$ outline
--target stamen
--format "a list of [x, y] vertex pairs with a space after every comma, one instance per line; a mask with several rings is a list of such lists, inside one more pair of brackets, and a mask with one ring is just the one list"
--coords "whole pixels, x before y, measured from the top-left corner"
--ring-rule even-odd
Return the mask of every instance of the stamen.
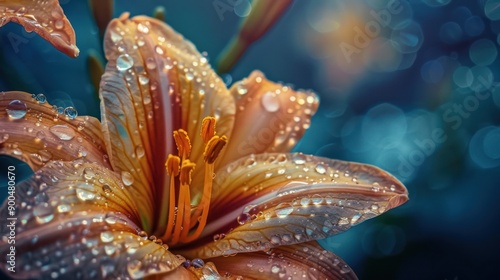
[[215, 134], [215, 129], [216, 119], [213, 117], [205, 117], [202, 122], [201, 136], [205, 144], [209, 142], [208, 141], [212, 139]]
[[191, 145], [189, 137], [186, 131], [182, 129], [173, 132], [174, 141], [175, 141], [179, 154], [180, 157], [184, 160], [188, 158], [189, 158], [191, 150]]
[[215, 134], [216, 119], [212, 117], [207, 117], [203, 119], [201, 134], [202, 139], [205, 144], [204, 155], [205, 169], [203, 191], [201, 199], [196, 208], [192, 212], [191, 203], [190, 185], [192, 181], [192, 174], [196, 165], [188, 159], [192, 148], [190, 139], [186, 131], [181, 129], [173, 132], [173, 136], [178, 150], [179, 156], [169, 155], [165, 164], [166, 170], [170, 178], [169, 190], [164, 190], [163, 195], [162, 202], [168, 201], [168, 206], [162, 203], [162, 213], [160, 213], [159, 229], [166, 228], [162, 235], [162, 239], [167, 241], [171, 247], [181, 243], [187, 243], [197, 239], [205, 227], [207, 221], [211, 199], [214, 169], [214, 162], [229, 139], [225, 136], [219, 136]]
[[208, 164], [212, 164], [218, 156], [223, 147], [227, 144], [227, 137], [225, 136], [218, 137], [220, 136], [214, 135], [208, 142], [205, 147], [204, 155], [204, 159]]
[[[168, 219], [166, 219], [167, 211], [162, 211], [160, 214], [160, 222], [166, 220], [167, 227], [165, 231], [166, 234], [170, 234], [172, 231], [175, 219], [175, 177], [179, 175], [180, 169], [180, 158], [177, 156], [169, 155], [165, 164], [167, 172], [170, 178], [169, 190], [164, 189], [163, 194], [163, 201], [168, 201]], [[167, 203], [163, 203], [164, 205]]]
[[191, 176], [193, 171], [195, 167], [195, 164], [188, 160], [183, 160], [182, 165], [180, 173], [179, 178], [181, 185], [179, 189], [178, 211], [176, 217], [174, 230], [171, 241], [173, 245], [174, 244], [178, 243], [180, 238], [181, 232], [185, 231], [189, 231], [189, 219], [191, 210], [190, 201], [190, 190]]

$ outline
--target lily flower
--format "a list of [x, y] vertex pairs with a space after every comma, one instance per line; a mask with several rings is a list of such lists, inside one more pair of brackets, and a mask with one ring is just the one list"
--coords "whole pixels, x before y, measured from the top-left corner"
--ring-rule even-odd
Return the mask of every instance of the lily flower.
[[29, 179], [17, 183], [12, 199], [6, 201], [0, 210], [1, 216], [15, 218], [15, 237], [10, 239], [11, 229], [1, 227], [0, 253], [4, 256], [15, 250], [15, 272], [2, 262], [3, 273], [16, 278], [80, 278], [243, 279], [306, 279], [356, 279], [354, 272], [338, 257], [320, 247], [315, 240], [331, 236], [400, 205], [408, 200], [406, 188], [393, 176], [373, 166], [289, 152], [308, 128], [319, 103], [315, 93], [296, 90], [270, 81], [258, 70], [228, 89], [193, 45], [165, 23], [149, 17], [124, 15], [111, 21], [104, 36], [104, 50], [108, 62], [100, 84], [101, 120], [88, 116], [78, 116], [72, 107], [63, 112], [49, 105], [45, 100], [24, 92], [0, 92], [0, 152], [25, 161], [36, 172]]

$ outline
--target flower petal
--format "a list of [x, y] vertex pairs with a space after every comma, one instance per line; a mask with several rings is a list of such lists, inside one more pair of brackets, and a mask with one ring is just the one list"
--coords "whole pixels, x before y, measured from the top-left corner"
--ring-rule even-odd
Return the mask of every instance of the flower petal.
[[236, 106], [237, 110], [235, 120], [236, 125], [227, 147], [223, 152], [224, 156], [219, 163], [222, 166], [247, 155], [268, 152], [289, 152], [296, 144], [310, 124], [310, 119], [316, 111], [319, 104], [317, 96], [313, 92], [296, 91], [287, 86], [270, 82], [260, 71], [254, 71], [248, 78], [234, 84], [230, 90], [236, 100]]
[[39, 1], [27, 0], [11, 0], [0, 2], [0, 27], [11, 21], [21, 24], [28, 33], [34, 31], [62, 52], [71, 57], [77, 57], [79, 54], [79, 50], [76, 46], [75, 33], [70, 23], [59, 4], [58, 0]]
[[[130, 19], [125, 15], [111, 22], [105, 36], [105, 51], [109, 62], [101, 82], [102, 118], [105, 127], [105, 133], [110, 144], [110, 152], [114, 169], [131, 173], [134, 180], [134, 188], [145, 200], [139, 204], [145, 216], [153, 217], [153, 208], [163, 204], [160, 199], [168, 181], [164, 166], [168, 154], [175, 154], [173, 136], [173, 131], [182, 128], [188, 132], [193, 147], [191, 152], [193, 161], [201, 165], [204, 144], [199, 135], [203, 117], [211, 115], [219, 115], [218, 130], [219, 134], [230, 134], [234, 112], [233, 99], [220, 79], [211, 69], [206, 59], [200, 55], [192, 44], [164, 23], [152, 18], [144, 17], [136, 17]], [[204, 168], [197, 168], [192, 178], [204, 178], [200, 175]], [[202, 185], [193, 182], [193, 186], [199, 187], [201, 192]]]
[[328, 279], [332, 280], [337, 279], [357, 279], [357, 276], [343, 260], [331, 252], [324, 250], [316, 241], [312, 241], [296, 245], [278, 247], [266, 252], [256, 252], [240, 254], [229, 257], [220, 257], [209, 260], [215, 263], [221, 275], [230, 275], [229, 279], [241, 279], [237, 277], [256, 279]]
[[40, 102], [27, 93], [14, 91], [12, 92], [0, 92], [0, 154], [10, 155], [26, 162], [35, 171], [46, 164], [50, 160], [63, 160], [68, 161], [80, 158], [87, 162], [94, 162], [109, 167], [101, 130], [101, 125], [98, 120], [92, 117], [82, 116], [70, 119], [64, 113], [60, 113], [44, 100]]
[[[140, 278], [149, 274], [168, 272], [179, 266], [183, 260], [176, 257], [156, 240], [137, 230], [138, 217], [136, 200], [121, 183], [119, 176], [108, 169], [95, 164], [72, 162], [52, 161], [38, 171], [30, 178], [18, 184], [15, 189], [15, 194], [5, 202], [0, 210], [1, 217], [9, 217], [8, 222], [11, 227], [3, 226], [0, 230], [2, 237], [0, 244], [0, 252], [4, 255], [9, 253], [13, 245], [9, 243], [9, 237], [14, 235], [16, 258], [15, 277], [26, 278], [54, 278], [58, 276], [69, 279], [90, 278]], [[2, 265], [3, 272], [10, 274], [6, 266]]]
[[208, 224], [204, 232], [205, 240], [200, 240], [199, 244], [213, 240], [211, 243], [182, 254], [192, 257], [210, 258], [219, 255], [228, 255], [240, 252], [266, 250], [275, 246], [294, 244], [327, 237], [348, 229], [352, 226], [400, 205], [408, 200], [406, 188], [395, 178], [389, 174], [373, 166], [298, 154], [264, 154], [248, 157], [235, 162], [223, 169], [217, 176], [214, 183], [216, 197], [212, 200]]

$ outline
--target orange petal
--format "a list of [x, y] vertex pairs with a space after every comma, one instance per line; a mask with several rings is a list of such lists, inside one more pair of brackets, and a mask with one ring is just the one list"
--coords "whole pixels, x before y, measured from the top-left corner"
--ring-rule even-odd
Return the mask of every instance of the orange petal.
[[191, 249], [183, 255], [208, 258], [220, 255], [229, 255], [240, 252], [267, 250], [277, 246], [294, 244], [327, 237], [348, 229], [352, 226], [402, 204], [408, 200], [406, 188], [395, 178], [389, 174], [373, 166], [299, 154], [263, 154], [244, 158], [231, 164], [218, 173], [214, 183], [214, 192], [216, 197], [212, 200], [208, 223], [203, 233], [206, 239], [198, 241], [200, 245], [204, 242], [212, 242], [199, 248]]
[[291, 0], [270, 1], [266, 0], [254, 0], [252, 3], [252, 9], [248, 17], [243, 20], [238, 35], [234, 37], [226, 47], [218, 59], [218, 71], [222, 73], [227, 72], [232, 68], [252, 43], [256, 41], [268, 31], [292, 2]]
[[310, 124], [310, 119], [316, 111], [319, 104], [317, 96], [313, 92], [296, 91], [287, 86], [270, 82], [260, 71], [254, 71], [248, 78], [234, 84], [230, 90], [236, 100], [236, 114], [234, 130], [227, 146], [223, 152], [225, 156], [219, 161], [219, 167], [247, 155], [268, 152], [288, 152], [294, 147]]
[[[18, 219], [8, 221], [15, 225], [16, 270], [15, 277], [24, 278], [54, 278], [58, 276], [65, 279], [92, 278], [110, 279], [123, 278], [140, 278], [146, 275], [171, 271], [178, 267], [183, 261], [175, 256], [153, 238], [138, 230], [138, 219], [136, 200], [121, 183], [119, 176], [108, 169], [98, 165], [88, 163], [52, 161], [38, 171], [30, 178], [18, 184], [13, 197], [14, 209], [10, 209], [7, 200], [2, 206], [0, 213], [3, 217], [14, 217]], [[8, 238], [12, 233], [10, 228], [3, 226], [0, 230], [2, 237], [0, 244], [0, 253], [7, 255], [13, 245], [8, 243]], [[6, 275], [11, 275], [5, 264], [0, 267]]]
[[[102, 119], [106, 127], [106, 135], [111, 147], [112, 164], [115, 169], [129, 172], [134, 178], [134, 187], [144, 200], [140, 204], [145, 216], [153, 217], [153, 207], [159, 207], [165, 203], [160, 200], [163, 189], [167, 189], [166, 184], [168, 180], [164, 167], [168, 154], [175, 154], [173, 135], [173, 131], [182, 128], [188, 132], [192, 146], [191, 159], [201, 166], [204, 145], [200, 133], [203, 118], [210, 115], [219, 117], [218, 133], [227, 134], [231, 131], [234, 112], [233, 99], [220, 79], [211, 69], [204, 57], [200, 55], [192, 44], [164, 23], [150, 17], [137, 17], [130, 19], [125, 15], [111, 22], [105, 36], [105, 52], [109, 62], [101, 83]], [[203, 167], [193, 173], [193, 178], [204, 179], [198, 172], [203, 172]], [[194, 186], [202, 189], [204, 185], [193, 182]], [[142, 153], [137, 153], [138, 148]]]
[[21, 24], [28, 33], [34, 31], [46, 40], [50, 42], [53, 46], [70, 57], [77, 57], [79, 54], [79, 50], [76, 46], [75, 33], [69, 21], [61, 8], [58, 0], [37, 1], [29, 0], [9, 0], [0, 2], [0, 27], [11, 21]]
[[295, 245], [278, 247], [266, 252], [256, 252], [240, 254], [229, 257], [220, 257], [209, 260], [214, 262], [222, 275], [226, 275], [230, 279], [332, 279], [330, 280], [339, 279], [357, 279], [357, 277], [350, 267], [340, 258], [334, 254], [324, 249], [315, 241]]
[[101, 129], [101, 125], [97, 119], [87, 116], [79, 116], [73, 119], [68, 118], [64, 113], [59, 112], [46, 101], [40, 102], [26, 92], [0, 92], [0, 154], [10, 155], [26, 162], [35, 171], [46, 164], [50, 160], [62, 160], [69, 161], [79, 158], [87, 162], [95, 162], [105, 166], [110, 167], [107, 157]]

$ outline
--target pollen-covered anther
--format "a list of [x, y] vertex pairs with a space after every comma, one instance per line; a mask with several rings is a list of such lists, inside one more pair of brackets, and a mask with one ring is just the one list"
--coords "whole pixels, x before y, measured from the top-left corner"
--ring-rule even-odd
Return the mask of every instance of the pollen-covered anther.
[[204, 160], [209, 164], [213, 164], [213, 163], [216, 159], [220, 153], [223, 147], [227, 144], [228, 140], [226, 136], [222, 136], [220, 137], [216, 135], [215, 134], [208, 142], [205, 147], [204, 156]]
[[191, 143], [188, 135], [186, 131], [182, 129], [173, 132], [174, 141], [175, 141], [179, 155], [183, 160], [189, 158], [191, 150]]
[[175, 177], [179, 174], [180, 170], [180, 161], [181, 163], [180, 157], [169, 154], [167, 160], [165, 164], [166, 170], [169, 176], [174, 177]]
[[201, 136], [203, 140], [203, 141], [206, 145], [212, 138], [215, 134], [215, 130], [216, 120], [214, 117], [205, 117], [202, 122]]
[[190, 185], [192, 178], [191, 176], [193, 171], [194, 171], [196, 164], [187, 159], [183, 161], [182, 160], [182, 165], [181, 167], [180, 174], [179, 178], [181, 185]]

